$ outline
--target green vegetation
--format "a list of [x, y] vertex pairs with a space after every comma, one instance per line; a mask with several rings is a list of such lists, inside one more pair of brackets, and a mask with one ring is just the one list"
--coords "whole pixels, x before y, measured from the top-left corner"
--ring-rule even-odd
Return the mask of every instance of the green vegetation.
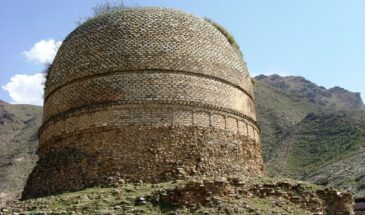
[[49, 74], [52, 67], [52, 63], [47, 64], [45, 66], [45, 70], [44, 68], [43, 72], [45, 79], [44, 90], [46, 86], [46, 84], [49, 78]]
[[92, 18], [93, 17], [94, 17], [110, 13], [116, 11], [123, 10], [127, 8], [126, 4], [122, 1], [116, 1], [112, 2], [108, 1], [106, 1], [102, 3], [98, 3], [96, 6], [92, 8], [93, 12]]
[[243, 57], [243, 54], [241, 50], [240, 51], [240, 47], [231, 33], [230, 33], [222, 26], [216, 22], [210, 19], [205, 17], [204, 19], [211, 24], [220, 32], [225, 36], [228, 41], [235, 50], [240, 53], [241, 57]]
[[[137, 203], [137, 200], [143, 198], [154, 191], [160, 188], [151, 188], [154, 186], [150, 184], [124, 184], [123, 186], [114, 188], [102, 188], [100, 187], [87, 189], [82, 191], [67, 193], [49, 198], [49, 197], [42, 198], [35, 200], [28, 200], [31, 202], [36, 204], [39, 202], [48, 204], [48, 210], [53, 212], [66, 211], [77, 211], [85, 214], [97, 211], [101, 213], [120, 212], [126, 212], [148, 214], [159, 214], [164, 208], [155, 207], [151, 202], [145, 202]], [[157, 187], [162, 187], [165, 189], [169, 189], [175, 186], [171, 183], [162, 183]]]
[[296, 140], [291, 149], [288, 161], [287, 171], [293, 173], [295, 172], [305, 176], [317, 170], [321, 167], [330, 163], [343, 159], [360, 151], [365, 139], [365, 121], [358, 121], [358, 115], [363, 114], [358, 112], [351, 112], [349, 113], [325, 113], [318, 115], [313, 114], [306, 118], [296, 126], [294, 133]]
[[[177, 204], [180, 200], [186, 198], [187, 202], [191, 200], [190, 195], [194, 196], [195, 189], [199, 189], [202, 185], [185, 190], [188, 183], [196, 183], [200, 184], [200, 179], [194, 179], [187, 180], [179, 180], [171, 182], [153, 184], [143, 183], [123, 183], [110, 187], [101, 187], [91, 188], [76, 192], [68, 192], [58, 195], [23, 201], [18, 201], [6, 208], [7, 212], [25, 213], [70, 214], [68, 213], [85, 214], [214, 214], [218, 213], [223, 214], [233, 214], [237, 213], [248, 214], [297, 214], [301, 215], [312, 214], [310, 210], [304, 208], [299, 204], [293, 202], [286, 198], [280, 197], [276, 195], [261, 197], [250, 194], [240, 194], [218, 195], [215, 193], [200, 193], [201, 196], [184, 206]], [[267, 184], [269, 186], [279, 183], [285, 183], [289, 186], [295, 187], [299, 185], [304, 188], [303, 193], [312, 193], [314, 196], [319, 188], [310, 184], [298, 182], [288, 179], [255, 177], [251, 178], [241, 178], [245, 188], [239, 187], [239, 190], [258, 188]], [[172, 201], [164, 200], [159, 200], [161, 197], [171, 195], [170, 192], [175, 190], [180, 190], [180, 195], [173, 195]], [[204, 178], [203, 180], [208, 184], [214, 182], [215, 178]], [[214, 192], [214, 189], [219, 189], [219, 187], [215, 187], [210, 191]], [[231, 185], [228, 189], [235, 189]], [[286, 192], [280, 188], [278, 188], [282, 192]], [[209, 202], [205, 201], [210, 198]], [[179, 203], [185, 204], [184, 201]]]
[[111, 13], [116, 12], [130, 8], [132, 7], [127, 6], [125, 2], [122, 0], [118, 0], [120, 1], [105, 1], [101, 3], [99, 3], [94, 7], [92, 9], [92, 15], [83, 19], [76, 21], [76, 23], [78, 26], [82, 24], [87, 21], [93, 20], [94, 19], [103, 17], [103, 16]]

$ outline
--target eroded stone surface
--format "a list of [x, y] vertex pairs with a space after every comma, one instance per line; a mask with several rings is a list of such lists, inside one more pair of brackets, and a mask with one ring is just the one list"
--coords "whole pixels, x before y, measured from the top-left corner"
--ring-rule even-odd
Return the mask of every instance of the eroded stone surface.
[[254, 176], [263, 174], [260, 145], [244, 136], [227, 131], [212, 128], [190, 127], [181, 126], [177, 127], [168, 126], [164, 127], [156, 126], [127, 126], [119, 128], [92, 129], [88, 131], [76, 132], [68, 137], [55, 140], [51, 146], [47, 148], [46, 156], [40, 159], [37, 166], [29, 178], [23, 197], [38, 196], [60, 192], [67, 190], [76, 190], [100, 184], [110, 184], [109, 178], [115, 176], [133, 181], [143, 180], [149, 182], [166, 181], [189, 176], [214, 176], [227, 175], [234, 176], [247, 175]]

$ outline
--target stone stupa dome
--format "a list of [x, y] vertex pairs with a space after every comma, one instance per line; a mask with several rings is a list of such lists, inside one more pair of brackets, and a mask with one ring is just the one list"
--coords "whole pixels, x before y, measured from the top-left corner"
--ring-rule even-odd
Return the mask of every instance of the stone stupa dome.
[[261, 157], [259, 133], [256, 123], [256, 116], [252, 82], [242, 57], [226, 38], [215, 26], [203, 19], [178, 10], [155, 8], [137, 8], [114, 12], [93, 18], [80, 26], [67, 36], [60, 48], [49, 70], [45, 88], [43, 125], [40, 130], [40, 139], [38, 153], [40, 159], [36, 167], [28, 180], [23, 197], [25, 198], [50, 194], [108, 183], [107, 178], [117, 176], [131, 180], [164, 181], [181, 177], [181, 171], [188, 175], [222, 176], [233, 175], [263, 175], [263, 166]]

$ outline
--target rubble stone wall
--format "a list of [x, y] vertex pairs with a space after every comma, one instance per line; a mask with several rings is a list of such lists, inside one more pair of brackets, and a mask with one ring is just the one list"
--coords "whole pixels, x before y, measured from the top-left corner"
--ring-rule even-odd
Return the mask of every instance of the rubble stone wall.
[[244, 136], [234, 132], [211, 128], [206, 128], [194, 126], [169, 126], [146, 125], [142, 126], [101, 127], [78, 131], [61, 138], [52, 139], [53, 148], [49, 148], [46, 154], [41, 156], [36, 167], [28, 179], [23, 195], [24, 199], [58, 193], [68, 190], [77, 190], [103, 184], [109, 184], [108, 178], [113, 176], [135, 181], [156, 182], [165, 181], [192, 176], [220, 176], [224, 175], [237, 176], [245, 175], [252, 176], [262, 175], [263, 168], [260, 145]]

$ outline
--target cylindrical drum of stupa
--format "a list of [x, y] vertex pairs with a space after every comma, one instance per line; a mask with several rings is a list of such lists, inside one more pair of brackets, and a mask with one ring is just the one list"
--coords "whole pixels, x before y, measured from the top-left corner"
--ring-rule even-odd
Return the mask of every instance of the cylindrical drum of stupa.
[[39, 160], [28, 180], [22, 198], [27, 198], [86, 188], [109, 183], [111, 178], [120, 178], [131, 181], [159, 182], [194, 176], [257, 176], [263, 174], [263, 165], [260, 146], [260, 132], [256, 123], [255, 101], [253, 91], [253, 85], [242, 56], [217, 27], [204, 19], [178, 10], [158, 8], [137, 8], [113, 12], [90, 19], [78, 27], [65, 38], [48, 72], [45, 86], [43, 123], [40, 129], [40, 136], [38, 152]]

